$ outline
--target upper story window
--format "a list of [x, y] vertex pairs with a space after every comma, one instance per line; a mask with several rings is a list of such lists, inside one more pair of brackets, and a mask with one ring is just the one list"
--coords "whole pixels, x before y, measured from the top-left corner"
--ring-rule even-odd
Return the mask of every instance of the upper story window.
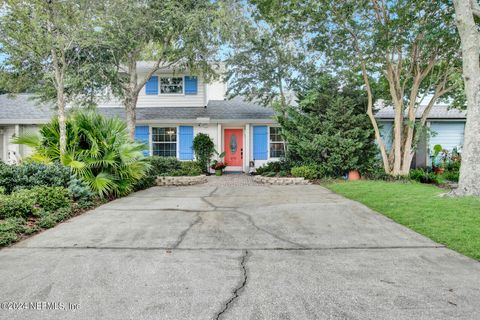
[[161, 77], [160, 80], [160, 94], [183, 94], [183, 88], [184, 86], [183, 81], [183, 77]]
[[152, 127], [152, 150], [153, 155], [159, 156], [170, 157], [177, 157], [177, 127]]
[[284, 157], [285, 155], [285, 144], [280, 132], [280, 127], [270, 127], [269, 139], [270, 151], [270, 157], [273, 158], [277, 158]]

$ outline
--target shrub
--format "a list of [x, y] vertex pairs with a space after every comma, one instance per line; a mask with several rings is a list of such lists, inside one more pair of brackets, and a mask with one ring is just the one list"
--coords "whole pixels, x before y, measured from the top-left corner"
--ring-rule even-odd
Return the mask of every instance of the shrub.
[[181, 161], [180, 161], [174, 157], [165, 157], [153, 156], [149, 158], [149, 162], [151, 166], [152, 171], [156, 175], [168, 175], [173, 171], [180, 170], [181, 168]]
[[452, 170], [448, 170], [444, 172], [442, 176], [445, 180], [457, 182], [459, 181], [459, 171]]
[[301, 88], [298, 93], [299, 106], [293, 106], [277, 113], [277, 119], [282, 128], [282, 133], [287, 143], [287, 158], [305, 164], [316, 164], [322, 167], [322, 171], [328, 176], [335, 177], [343, 176], [347, 171], [355, 169], [365, 173], [370, 171], [377, 154], [377, 147], [374, 141], [374, 132], [369, 119], [365, 112], [368, 100], [364, 93], [358, 90], [355, 84], [346, 83], [341, 85], [338, 80], [329, 75], [324, 74], [306, 84], [305, 88]]
[[202, 172], [207, 173], [209, 164], [212, 157], [215, 151], [214, 143], [208, 134], [200, 133], [195, 136], [193, 143], [193, 149], [195, 153], [196, 158], [198, 162]]
[[415, 169], [410, 171], [409, 178], [416, 181], [423, 183], [430, 184], [442, 184], [444, 179], [441, 176], [437, 175], [433, 172], [427, 171], [423, 169]]
[[193, 161], [184, 161], [182, 162], [181, 163], [181, 169], [177, 170], [171, 172], [173, 176], [196, 176], [202, 174], [202, 168], [199, 162]]
[[50, 228], [54, 226], [58, 223], [65, 220], [71, 216], [72, 211], [70, 207], [64, 207], [54, 211], [48, 211], [44, 210], [40, 211], [39, 215], [38, 226], [45, 229]]
[[135, 190], [141, 190], [152, 187], [156, 185], [156, 180], [157, 176], [194, 176], [199, 175], [203, 172], [198, 162], [194, 161], [180, 161], [173, 157], [165, 157], [153, 156], [146, 159], [149, 164], [149, 168], [143, 178], [137, 182], [135, 186]]
[[278, 174], [279, 175], [281, 171], [282, 172], [286, 172], [286, 173], [290, 172], [291, 169], [293, 165], [294, 164], [286, 159], [283, 158], [278, 161], [273, 161], [269, 162], [258, 168], [256, 168], [256, 174], [266, 176], [274, 176]]
[[17, 236], [15, 232], [11, 231], [7, 231], [3, 232], [0, 232], [0, 246], [5, 246], [17, 241]]
[[17, 217], [22, 217], [26, 218], [32, 215], [36, 212], [37, 208], [35, 206], [37, 197], [35, 193], [30, 190], [23, 189], [16, 191], [9, 195], [0, 195], [0, 219], [4, 218]]
[[35, 187], [28, 191], [33, 193], [36, 198], [36, 205], [42, 208], [46, 211], [54, 211], [63, 208], [69, 207], [71, 204], [71, 196], [69, 190], [62, 187]]
[[81, 180], [75, 178], [70, 181], [68, 185], [68, 189], [73, 198], [77, 203], [80, 208], [87, 208], [93, 205], [93, 201], [95, 197], [95, 195], [86, 184], [86, 183]]
[[57, 164], [26, 163], [19, 165], [8, 165], [0, 162], [0, 186], [4, 189], [5, 193], [9, 194], [15, 190], [22, 189], [29, 189], [35, 186], [53, 186], [66, 187], [71, 179], [72, 175], [71, 170], [67, 167]]
[[301, 166], [293, 167], [291, 170], [291, 174], [295, 177], [302, 177], [310, 180], [322, 178], [324, 177], [324, 175], [321, 167], [317, 165], [303, 165], [305, 166]]
[[40, 130], [40, 135], [24, 135], [16, 138], [14, 142], [32, 147], [35, 151], [30, 159], [42, 162], [60, 162], [67, 166], [96, 193], [102, 197], [109, 196], [125, 195], [132, 191], [136, 182], [142, 178], [149, 166], [143, 159], [144, 144], [130, 141], [126, 125], [123, 121], [117, 118], [107, 118], [92, 110], [79, 110], [70, 114], [66, 121], [67, 129], [67, 146], [65, 155], [60, 159], [59, 151], [59, 131], [58, 118], [54, 118], [51, 122], [43, 126]]
[[26, 221], [23, 218], [19, 217], [12, 217], [6, 219], [2, 221], [0, 221], [0, 233], [12, 232], [16, 233], [20, 233], [24, 232], [25, 228], [24, 225]]
[[40, 208], [46, 211], [54, 211], [60, 208], [65, 208], [71, 206], [70, 192], [66, 189], [62, 187], [42, 187], [38, 186], [31, 189], [23, 189], [15, 191], [9, 195], [0, 195], [0, 218], [19, 217], [26, 218], [33, 215], [37, 215]]

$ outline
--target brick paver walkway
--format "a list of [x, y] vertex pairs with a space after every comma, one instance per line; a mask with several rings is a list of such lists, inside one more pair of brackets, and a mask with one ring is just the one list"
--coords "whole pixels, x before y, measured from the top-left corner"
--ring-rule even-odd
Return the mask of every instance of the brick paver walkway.
[[207, 181], [206, 186], [226, 187], [235, 186], [250, 186], [259, 185], [258, 183], [254, 182], [253, 177], [249, 175], [241, 173], [235, 174], [225, 174], [221, 176], [217, 176], [213, 175], [207, 177]]

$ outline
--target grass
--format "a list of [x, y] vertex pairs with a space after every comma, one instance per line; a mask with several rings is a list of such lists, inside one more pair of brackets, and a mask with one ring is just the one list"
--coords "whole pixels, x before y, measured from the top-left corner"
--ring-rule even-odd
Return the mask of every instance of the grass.
[[329, 183], [324, 186], [350, 199], [358, 201], [399, 223], [433, 240], [474, 259], [480, 260], [480, 199], [472, 197], [456, 198], [438, 196], [448, 191], [435, 186], [417, 183], [385, 182], [381, 181], [358, 181], [356, 182], [339, 182]]

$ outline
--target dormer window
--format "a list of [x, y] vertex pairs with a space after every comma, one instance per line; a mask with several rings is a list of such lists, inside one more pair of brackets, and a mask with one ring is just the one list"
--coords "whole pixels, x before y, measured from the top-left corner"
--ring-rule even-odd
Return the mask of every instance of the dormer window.
[[160, 77], [160, 94], [183, 94], [183, 88], [184, 86], [183, 81], [183, 77]]

